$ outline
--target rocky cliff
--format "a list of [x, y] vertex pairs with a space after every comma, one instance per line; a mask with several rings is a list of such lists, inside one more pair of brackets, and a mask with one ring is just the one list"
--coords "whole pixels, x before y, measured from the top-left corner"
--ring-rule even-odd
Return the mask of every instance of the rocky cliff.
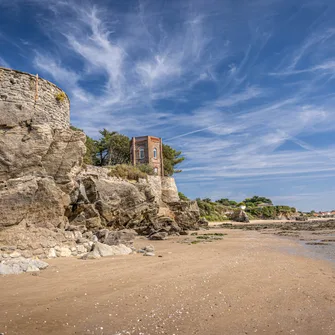
[[26, 73], [0, 68], [0, 257], [4, 258], [22, 256], [26, 257], [37, 256], [41, 258], [84, 254], [91, 249], [97, 233], [103, 228], [113, 230], [132, 228], [141, 234], [152, 234], [158, 231], [169, 233], [176, 233], [186, 229], [196, 228], [199, 217], [199, 212], [195, 202], [180, 202], [174, 179], [154, 176], [135, 182], [109, 177], [107, 168], [90, 167], [82, 168], [83, 157], [85, 153], [85, 135], [79, 131], [74, 131], [69, 128], [70, 105], [66, 94], [53, 84]]
[[177, 188], [174, 179], [170, 177], [149, 176], [145, 179], [141, 179], [137, 182], [124, 180], [114, 177], [110, 177], [108, 168], [88, 166], [79, 173], [76, 179], [78, 186], [71, 194], [72, 202], [65, 213], [69, 220], [70, 225], [83, 225], [94, 232], [105, 227], [113, 229], [133, 229], [140, 234], [150, 234], [160, 230], [169, 233], [175, 233], [187, 229], [196, 229], [199, 218], [199, 211], [195, 202], [183, 202], [179, 200]]

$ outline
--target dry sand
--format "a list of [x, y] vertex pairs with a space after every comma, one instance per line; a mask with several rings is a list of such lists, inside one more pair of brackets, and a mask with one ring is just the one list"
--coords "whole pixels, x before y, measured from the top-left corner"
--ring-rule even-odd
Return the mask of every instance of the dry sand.
[[[9, 335], [68, 334], [97, 334], [101, 335], [132, 334], [140, 335], [167, 334], [203, 335], [226, 334], [328, 334], [335, 335], [335, 264], [306, 256], [303, 246], [291, 240], [253, 231], [229, 230], [220, 229], [215, 231], [229, 234], [219, 241], [191, 245], [179, 243], [185, 236], [175, 237], [165, 241], [152, 242], [156, 249], [156, 257], [145, 257], [139, 254], [86, 261], [74, 259], [58, 259], [50, 261], [50, 267], [36, 275], [28, 274], [0, 277], [1, 288], [0, 331]], [[137, 239], [135, 245], [139, 247], [149, 244], [146, 239]]]

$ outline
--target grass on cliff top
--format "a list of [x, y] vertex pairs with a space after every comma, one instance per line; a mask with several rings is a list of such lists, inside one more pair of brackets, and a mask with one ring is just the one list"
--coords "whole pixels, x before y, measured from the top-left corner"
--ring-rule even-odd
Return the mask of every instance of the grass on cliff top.
[[154, 171], [152, 167], [148, 165], [144, 164], [139, 165], [135, 166], [126, 164], [121, 164], [119, 165], [111, 166], [110, 169], [109, 176], [113, 177], [117, 177], [122, 179], [139, 181], [137, 180], [142, 179], [147, 179], [148, 174], [149, 175], [153, 175]]

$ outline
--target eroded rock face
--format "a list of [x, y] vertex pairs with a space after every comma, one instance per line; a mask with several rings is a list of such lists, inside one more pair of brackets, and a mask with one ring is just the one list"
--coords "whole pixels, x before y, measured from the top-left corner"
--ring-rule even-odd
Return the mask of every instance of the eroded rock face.
[[74, 178], [80, 170], [82, 162], [82, 158], [85, 152], [85, 137], [83, 133], [67, 129], [62, 129], [54, 130], [48, 125], [37, 125], [24, 123], [23, 126], [19, 124], [8, 129], [0, 131], [0, 183], [10, 179], [19, 178], [30, 175], [35, 176], [52, 177], [58, 185], [63, 191], [68, 192], [74, 187]]
[[182, 230], [187, 230], [198, 229], [199, 227], [200, 212], [196, 201], [180, 201], [168, 203], [169, 208], [174, 214], [175, 221]]
[[[80, 170], [85, 150], [85, 135], [81, 132], [66, 129], [63, 123], [56, 121], [52, 122], [49, 117], [52, 113], [43, 119], [43, 108], [51, 108], [52, 95], [45, 98], [49, 105], [43, 106], [44, 100], [38, 101], [35, 105], [29, 102], [25, 103], [6, 100], [0, 102], [0, 230], [6, 227], [17, 225], [24, 220], [27, 225], [51, 228], [56, 227], [65, 228], [68, 219], [63, 215], [70, 202], [70, 194], [76, 186], [75, 177]], [[13, 76], [14, 86], [19, 97], [22, 92], [19, 82], [20, 76], [17, 79]], [[28, 75], [23, 75], [22, 82], [29, 81]], [[6, 77], [0, 85], [6, 85]], [[57, 107], [56, 99], [53, 107]], [[59, 111], [63, 108], [60, 104]]]
[[[73, 202], [66, 212], [71, 225], [81, 224], [85, 224], [88, 229], [101, 232], [103, 227], [113, 230], [133, 229], [140, 235], [149, 235], [154, 233], [163, 232], [170, 234], [175, 234], [188, 229], [197, 229], [200, 216], [198, 207], [196, 201], [179, 201], [178, 193], [174, 181], [170, 178], [151, 177], [146, 180], [140, 180], [140, 182], [132, 182], [108, 176], [108, 169], [96, 167], [89, 167], [79, 174], [77, 180], [79, 186], [72, 196]], [[165, 189], [169, 195], [161, 193]], [[166, 209], [163, 216], [161, 208]], [[177, 200], [173, 202], [167, 200]], [[92, 219], [94, 223], [92, 226]]]
[[21, 222], [38, 227], [54, 228], [55, 227], [66, 227], [67, 219], [64, 215], [65, 210], [70, 201], [70, 197], [57, 186], [53, 178], [45, 177], [26, 176], [21, 178], [9, 179], [0, 185], [0, 229], [3, 228], [20, 224]]
[[[96, 231], [103, 227], [110, 227], [114, 229], [134, 228], [144, 222], [150, 222], [156, 218], [159, 206], [154, 197], [149, 186], [141, 183], [133, 183], [115, 178], [101, 177], [94, 174], [85, 174], [78, 176], [79, 191], [73, 197], [74, 201], [67, 211], [67, 215], [71, 224], [85, 223], [87, 227]], [[92, 226], [92, 219], [94, 220], [95, 226]]]
[[64, 227], [67, 221], [64, 215], [65, 210], [70, 203], [69, 193], [76, 187], [75, 176], [79, 171], [82, 162], [82, 158], [85, 151], [84, 138], [82, 133], [69, 130], [53, 130], [48, 126], [36, 126], [33, 130], [17, 125], [0, 137], [0, 229], [20, 223], [24, 218], [28, 224], [47, 227], [54, 226]]
[[[77, 186], [75, 177], [80, 171], [85, 150], [85, 135], [81, 132], [74, 131], [69, 128], [69, 102], [65, 93], [51, 83], [27, 74], [12, 70], [0, 69], [0, 215], [0, 248], [13, 245], [20, 246], [24, 257], [37, 256], [46, 257], [49, 252], [48, 247], [40, 245], [54, 242], [53, 229], [63, 230], [68, 224], [68, 219], [64, 214], [71, 201], [70, 195]], [[46, 229], [47, 234], [37, 234], [34, 229]], [[63, 101], [56, 100], [57, 94], [63, 94]], [[2, 254], [7, 255], [7, 249]], [[20, 238], [15, 237], [16, 233]]]

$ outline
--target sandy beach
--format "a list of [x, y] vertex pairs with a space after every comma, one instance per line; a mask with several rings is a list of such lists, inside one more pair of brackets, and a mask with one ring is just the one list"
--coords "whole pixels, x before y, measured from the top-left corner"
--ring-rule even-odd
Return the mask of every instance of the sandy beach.
[[[0, 331], [9, 335], [64, 334], [97, 334], [101, 335], [132, 334], [142, 335], [159, 334], [251, 334], [255, 333], [272, 334], [335, 334], [335, 272], [334, 263], [312, 258], [303, 245], [287, 238], [251, 231], [216, 229], [210, 233], [227, 234], [220, 240], [195, 244], [183, 243], [188, 236], [171, 237], [165, 241], [150, 241], [156, 250], [156, 257], [145, 257], [139, 254], [86, 261], [73, 259], [57, 259], [50, 261], [49, 268], [37, 274], [27, 274], [0, 277], [1, 292]], [[136, 248], [150, 244], [145, 238], [138, 238], [135, 242]]]

